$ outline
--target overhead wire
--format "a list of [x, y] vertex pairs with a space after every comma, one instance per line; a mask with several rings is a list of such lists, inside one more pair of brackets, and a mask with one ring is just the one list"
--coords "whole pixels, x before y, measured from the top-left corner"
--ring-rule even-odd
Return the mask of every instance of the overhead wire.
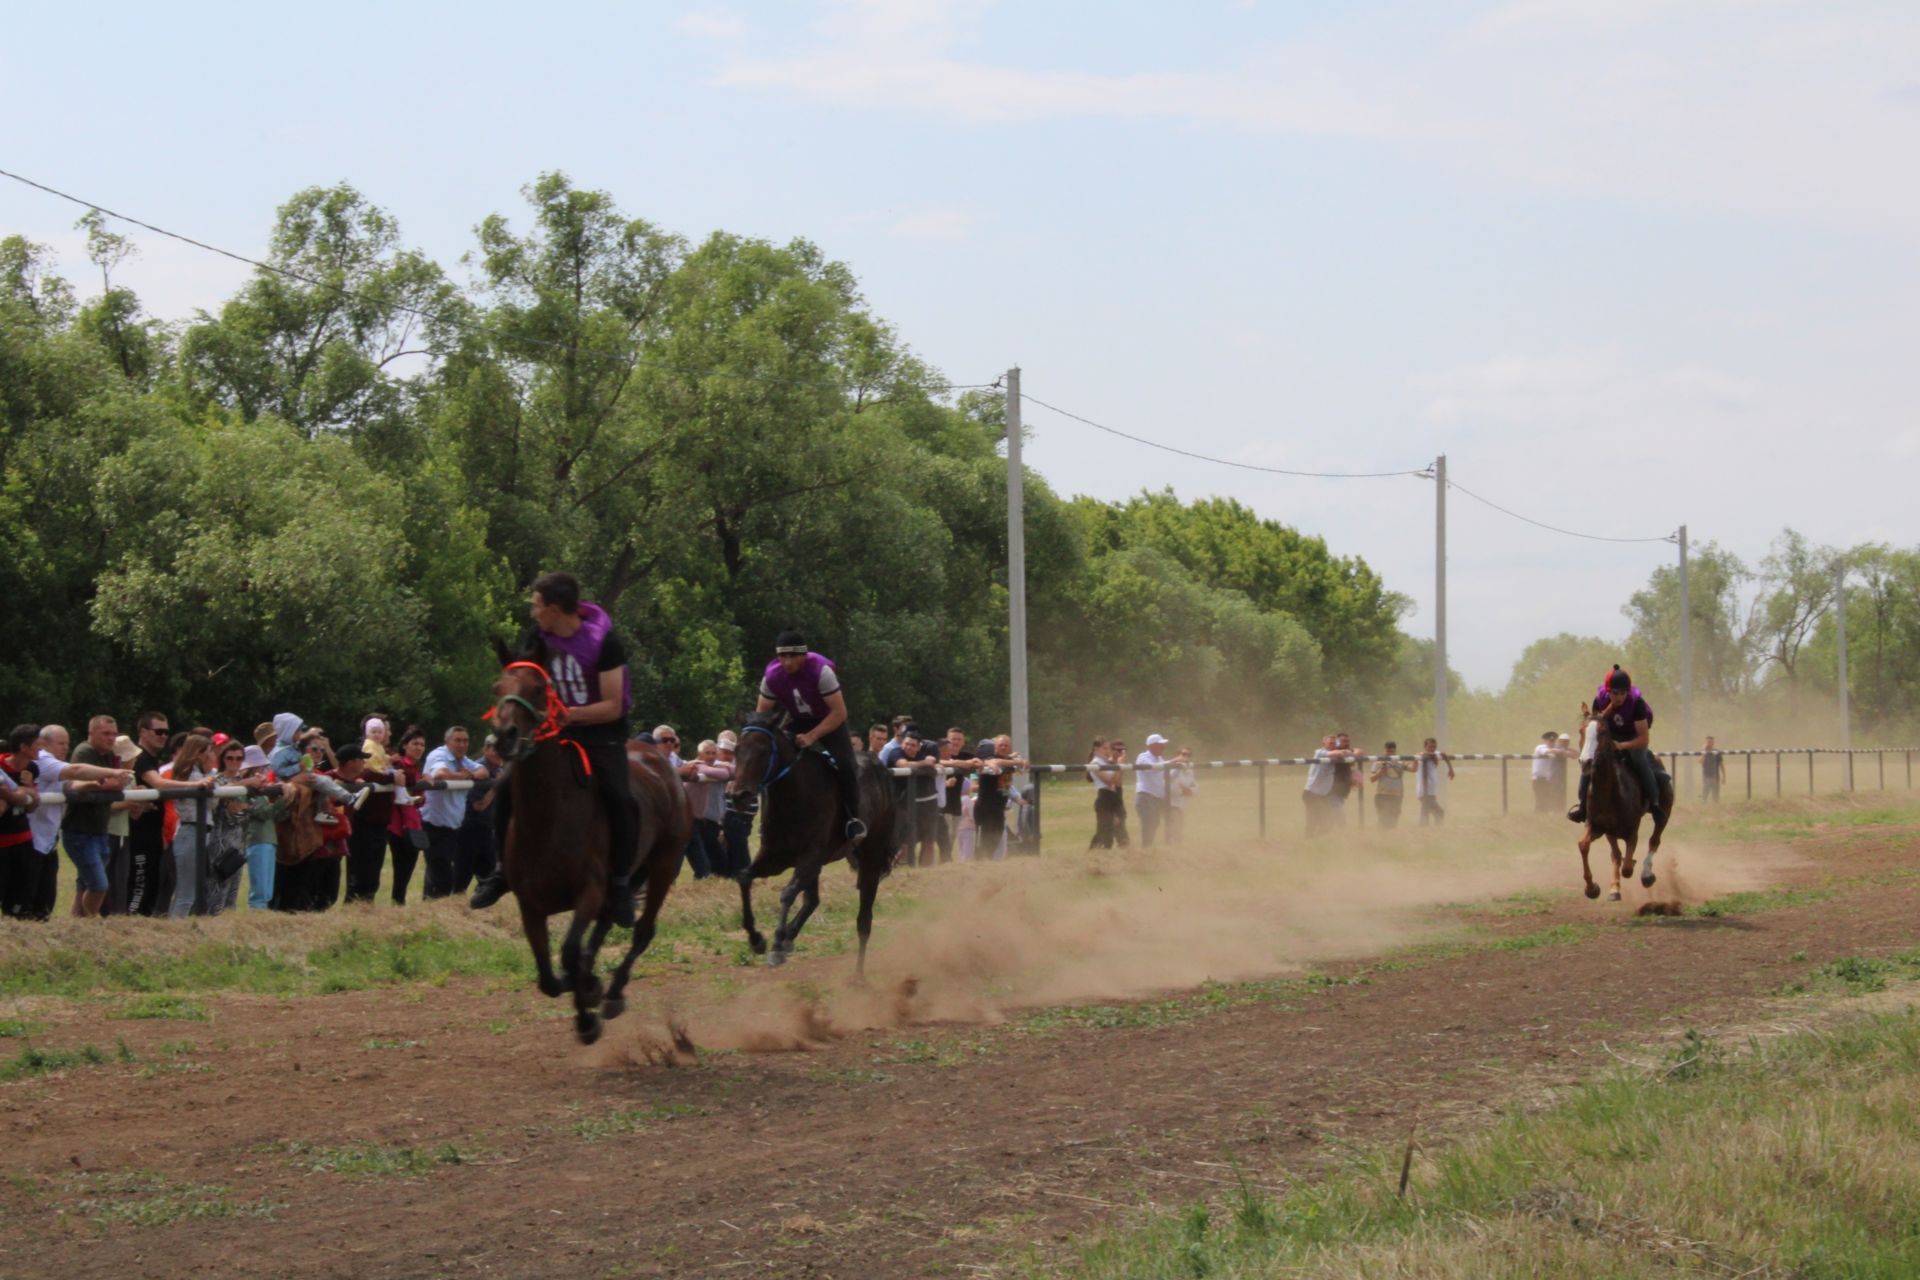
[[1593, 534], [1549, 524], [1527, 516], [1500, 505], [1468, 489], [1449, 478], [1447, 482], [1448, 487], [1500, 513], [1533, 526], [1567, 536], [1592, 541], [1627, 544], [1663, 542], [1670, 543], [1677, 541], [1677, 532], [1654, 537], [1624, 537]]
[[[509, 335], [463, 318], [383, 298], [375, 298], [361, 290], [321, 280], [300, 271], [242, 254], [115, 210], [0, 167], [0, 176], [127, 224], [260, 270], [350, 298], [375, 302], [382, 307], [429, 322], [436, 322], [504, 344], [572, 350], [569, 344], [550, 340]], [[624, 356], [589, 350], [587, 356], [630, 367], [642, 367], [697, 378], [712, 377], [781, 385], [845, 391], [856, 389], [856, 384], [785, 378], [726, 370], [683, 367], [635, 356]], [[931, 392], [992, 388], [995, 382], [957, 383], [943, 381], [926, 387]]]

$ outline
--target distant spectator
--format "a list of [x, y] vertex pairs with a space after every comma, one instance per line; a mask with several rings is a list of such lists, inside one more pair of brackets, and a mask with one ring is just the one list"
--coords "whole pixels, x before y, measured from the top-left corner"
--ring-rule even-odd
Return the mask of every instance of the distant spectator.
[[946, 861], [953, 857], [958, 843], [958, 829], [962, 819], [964, 798], [969, 788], [971, 775], [979, 766], [979, 761], [970, 747], [964, 729], [950, 726], [941, 756], [943, 789], [941, 802], [942, 818], [941, 859]]
[[[358, 816], [352, 819], [345, 870], [347, 902], [372, 902], [376, 896], [384, 872], [389, 841], [388, 830], [394, 813], [395, 795], [388, 790], [368, 790], [362, 794]], [[382, 719], [371, 715], [363, 722], [361, 750], [365, 758], [362, 781], [389, 787], [399, 781], [399, 776], [390, 768], [391, 758], [387, 745], [390, 730]]]
[[977, 758], [981, 763], [972, 811], [975, 829], [975, 855], [984, 860], [1003, 860], [1006, 856], [1006, 817], [1014, 774], [1020, 763], [1012, 758], [1010, 743], [1003, 752], [1001, 744], [1009, 740], [1003, 738], [981, 739], [977, 748]]
[[[723, 841], [728, 861], [727, 873], [737, 879], [744, 877], [751, 866], [750, 836], [754, 815], [749, 806], [729, 804], [723, 802], [722, 823]], [[738, 744], [737, 735], [731, 730], [721, 732], [716, 740], [718, 762], [733, 768]]]
[[1135, 758], [1134, 806], [1140, 829], [1142, 849], [1152, 848], [1167, 806], [1167, 775], [1162, 767], [1167, 739], [1158, 733], [1150, 733], [1145, 740], [1145, 750]]
[[1118, 785], [1122, 774], [1109, 758], [1107, 737], [1097, 735], [1093, 740], [1086, 768], [1088, 778], [1093, 787], [1094, 830], [1088, 846], [1089, 851], [1096, 848], [1111, 849], [1115, 842], [1112, 808], [1119, 798]]
[[[121, 800], [109, 804], [108, 839], [108, 895], [100, 913], [104, 915], [127, 915], [132, 871], [130, 845], [131, 825], [134, 818], [151, 807], [144, 802]], [[130, 772], [130, 786], [132, 767], [141, 751], [128, 735], [120, 734], [115, 739], [113, 754], [117, 766]]]
[[1725, 776], [1725, 757], [1716, 747], [1714, 737], [1710, 735], [1705, 738], [1701, 761], [1701, 802], [1717, 803], [1720, 799], [1721, 789]]
[[865, 748], [869, 754], [877, 756], [891, 739], [890, 729], [885, 724], [874, 724], [869, 727], [865, 742]]
[[1183, 843], [1185, 821], [1191, 800], [1197, 790], [1197, 778], [1192, 762], [1192, 749], [1183, 746], [1172, 759], [1167, 775], [1166, 842], [1169, 846], [1178, 847]]
[[[129, 814], [128, 871], [125, 911], [130, 915], [150, 916], [167, 914], [171, 900], [171, 857], [165, 830], [166, 818], [164, 802], [150, 802]], [[131, 765], [134, 786], [159, 789], [160, 773], [168, 758], [167, 745], [172, 733], [167, 715], [150, 709], [138, 718], [133, 741], [140, 751]]]
[[487, 880], [495, 868], [499, 844], [494, 827], [496, 816], [491, 809], [500, 802], [500, 788], [505, 785], [505, 762], [499, 753], [494, 735], [489, 734], [483, 739], [479, 759], [483, 773], [468, 796], [468, 804], [460, 826], [453, 883], [455, 893], [463, 893], [473, 884]]
[[1453, 780], [1455, 775], [1451, 757], [1438, 749], [1437, 739], [1429, 737], [1424, 740], [1422, 751], [1417, 759], [1416, 796], [1420, 803], [1419, 824], [1425, 827], [1430, 821], [1435, 825], [1443, 824], [1445, 813], [1440, 803], [1440, 786], [1439, 769], [1444, 763], [1447, 781]]
[[703, 875], [727, 876], [732, 874], [730, 857], [725, 845], [722, 830], [725, 812], [725, 789], [734, 774], [731, 762], [721, 762], [718, 740], [708, 739], [698, 743], [693, 764], [694, 774], [685, 787], [695, 822], [688, 849], [689, 862], [698, 849], [699, 861], [694, 864], [697, 878]]
[[[242, 871], [245, 867], [250, 800], [246, 798], [223, 799], [211, 806], [212, 822], [203, 855], [198, 859], [205, 896], [199, 904], [202, 915], [216, 915], [236, 907]], [[245, 766], [246, 746], [230, 738], [212, 749], [209, 759], [214, 763], [215, 787], [244, 786], [249, 782]]]
[[280, 783], [302, 781], [338, 804], [351, 808], [358, 802], [354, 793], [323, 771], [331, 768], [334, 762], [330, 743], [324, 730], [309, 727], [294, 713], [284, 712], [275, 715], [271, 721], [276, 745], [269, 752], [270, 766]]
[[1352, 792], [1361, 783], [1362, 767], [1356, 764], [1356, 758], [1362, 754], [1353, 747], [1349, 734], [1343, 731], [1336, 733], [1331, 753], [1334, 771], [1333, 784], [1328, 796], [1333, 823], [1344, 826], [1345, 818], [1345, 805]]
[[1320, 835], [1332, 825], [1331, 795], [1335, 778], [1333, 754], [1337, 738], [1331, 733], [1324, 736], [1308, 767], [1302, 795], [1305, 818], [1305, 833], [1310, 837]]
[[1389, 830], [1396, 828], [1402, 811], [1404, 795], [1404, 775], [1415, 770], [1415, 764], [1397, 758], [1397, 742], [1389, 741], [1384, 744], [1384, 758], [1376, 762], [1370, 774], [1370, 780], [1374, 785], [1374, 805], [1380, 829]]
[[[428, 789], [421, 815], [427, 838], [424, 897], [430, 901], [454, 893], [460, 827], [465, 817], [468, 803], [467, 788], [458, 790]], [[427, 782], [474, 782], [488, 777], [484, 763], [467, 755], [471, 737], [465, 727], [455, 725], [445, 732], [443, 745], [426, 755], [422, 769]]]
[[201, 859], [211, 828], [215, 803], [203, 798], [218, 782], [211, 755], [211, 737], [189, 732], [174, 754], [169, 773], [175, 794], [173, 802], [177, 820], [172, 845], [174, 888], [168, 915], [175, 920], [185, 919], [199, 907], [203, 915], [206, 907], [198, 897], [205, 877]]
[[0, 916], [15, 919], [30, 917], [37, 892], [42, 856], [36, 852], [30, 817], [41, 801], [36, 782], [38, 768], [35, 758], [40, 732], [38, 725], [16, 725], [7, 739], [8, 754], [0, 758], [0, 848]]
[[1548, 730], [1542, 734], [1541, 740], [1534, 749], [1530, 775], [1534, 799], [1534, 811], [1538, 813], [1555, 813], [1564, 807], [1564, 791], [1565, 759], [1572, 756], [1572, 752], [1560, 748], [1558, 731]]
[[[108, 803], [77, 802], [73, 797], [99, 788], [98, 783], [78, 783], [67, 786], [69, 801], [61, 824], [63, 844], [77, 872], [76, 891], [71, 913], [78, 918], [101, 914], [108, 894], [111, 851], [109, 836], [112, 812]], [[87, 738], [71, 755], [72, 762], [120, 774], [123, 768], [116, 752], [118, 725], [111, 715], [95, 715], [88, 722]]]
[[48, 796], [65, 792], [78, 783], [81, 790], [103, 787], [112, 790], [126, 786], [131, 776], [117, 768], [68, 761], [71, 739], [66, 729], [58, 725], [42, 726], [35, 759], [38, 767], [36, 784], [42, 799], [28, 820], [34, 836], [34, 847], [42, 860], [29, 866], [33, 877], [31, 918], [49, 919], [57, 897], [58, 870], [57, 851], [65, 809], [47, 803]]
[[398, 753], [389, 755], [389, 769], [400, 781], [401, 791], [396, 793], [387, 825], [388, 844], [393, 872], [389, 897], [394, 905], [405, 905], [408, 891], [420, 855], [427, 848], [427, 835], [421, 820], [421, 809], [427, 794], [421, 790], [422, 774], [421, 763], [426, 753], [426, 736], [417, 726], [407, 726], [397, 743]]
[[[285, 797], [258, 795], [248, 798], [244, 827], [244, 849], [248, 890], [247, 905], [250, 910], [266, 910], [272, 901], [277, 871], [278, 838], [277, 823], [286, 816], [289, 806]], [[266, 752], [257, 744], [243, 748], [240, 777], [249, 786], [267, 785], [271, 777]]]
[[1593, 768], [1601, 726], [1599, 716], [1583, 701], [1578, 708], [1578, 720], [1581, 745], [1579, 751], [1580, 777], [1575, 805], [1568, 812], [1569, 819], [1576, 822], [1584, 822]]
[[909, 776], [895, 780], [905, 784], [906, 799], [897, 814], [902, 833], [901, 846], [908, 864], [923, 867], [932, 866], [938, 841], [936, 828], [940, 821], [935, 774], [938, 768], [937, 752], [928, 744], [917, 726], [909, 724], [902, 727], [901, 750], [895, 758], [895, 767], [913, 770]]

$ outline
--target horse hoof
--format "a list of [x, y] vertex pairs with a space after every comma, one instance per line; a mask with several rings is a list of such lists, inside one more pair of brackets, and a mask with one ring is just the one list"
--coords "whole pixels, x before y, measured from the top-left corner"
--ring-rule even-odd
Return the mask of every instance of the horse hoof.
[[784, 950], [776, 948], [767, 955], [767, 964], [771, 967], [779, 967], [785, 964], [789, 954]]
[[749, 943], [752, 953], [756, 955], [764, 955], [767, 950], [767, 941], [763, 934], [756, 932], [749, 936]]
[[1607, 897], [1609, 901], [1620, 901], [1622, 896], [1619, 890], [1613, 890], [1608, 893]]
[[1589, 899], [1597, 899], [1600, 894], [1600, 890], [1597, 884], [1589, 882], [1585, 887], [1585, 896]]
[[577, 1036], [582, 1044], [591, 1045], [599, 1039], [602, 1031], [602, 1020], [598, 1015], [589, 1012], [577, 1015]]
[[1634, 871], [1636, 863], [1630, 858], [1623, 861], [1620, 870], [1620, 874], [1624, 877], [1631, 877]]
[[623, 996], [609, 996], [604, 999], [600, 1009], [602, 1020], [611, 1020], [620, 1016], [625, 1012], [626, 1004]]
[[569, 989], [565, 980], [557, 977], [551, 979], [542, 978], [537, 982], [538, 989], [546, 996], [550, 998], [556, 998], [564, 993]]
[[1640, 881], [1643, 887], [1652, 887], [1656, 882], [1656, 876], [1650, 869], [1642, 874]]

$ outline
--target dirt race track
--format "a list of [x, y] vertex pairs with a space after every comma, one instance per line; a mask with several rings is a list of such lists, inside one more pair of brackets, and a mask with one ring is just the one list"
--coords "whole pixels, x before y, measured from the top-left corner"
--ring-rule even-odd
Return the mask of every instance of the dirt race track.
[[[1413, 953], [1412, 962], [1370, 966], [1361, 947], [1303, 979], [1048, 1013], [1034, 1007], [945, 1020], [900, 958], [880, 951], [864, 1004], [883, 1016], [803, 1014], [759, 1043], [732, 1024], [735, 1045], [804, 1051], [684, 1053], [665, 1032], [659, 983], [594, 1048], [580, 1048], [539, 997], [478, 982], [291, 998], [209, 995], [209, 1023], [104, 1022], [86, 1003], [35, 1004], [47, 1046], [124, 1040], [145, 1069], [112, 1063], [0, 1084], [8, 1182], [0, 1192], [0, 1275], [286, 1277], [905, 1276], [1007, 1274], [1146, 1202], [1178, 1205], [1247, 1179], [1277, 1189], [1360, 1148], [1453, 1129], [1601, 1068], [1611, 1049], [1778, 1015], [1781, 986], [1834, 958], [1899, 951], [1920, 941], [1920, 879], [1911, 878], [1916, 825], [1817, 829], [1788, 843], [1727, 846], [1756, 883], [1828, 886], [1831, 896], [1734, 914], [1634, 921], [1628, 904], [1587, 903], [1559, 861], [1552, 895], [1448, 908], [1477, 941]], [[147, 1225], [97, 1213], [116, 1188], [138, 1184], [195, 1204], [196, 1188], [222, 1187], [221, 1210]], [[315, 1157], [318, 1151], [413, 1152], [420, 1168], [357, 1172]], [[840, 984], [850, 965], [837, 957], [798, 961], [777, 982]]]

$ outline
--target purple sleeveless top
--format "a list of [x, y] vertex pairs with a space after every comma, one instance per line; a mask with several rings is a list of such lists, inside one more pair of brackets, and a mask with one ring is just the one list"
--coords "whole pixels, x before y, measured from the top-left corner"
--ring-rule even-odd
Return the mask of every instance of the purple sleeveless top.
[[801, 668], [790, 676], [778, 658], [770, 662], [763, 672], [763, 683], [774, 699], [786, 709], [803, 731], [813, 726], [826, 716], [828, 709], [820, 684], [824, 671], [836, 668], [832, 660], [820, 654], [810, 652]]
[[[599, 605], [582, 601], [578, 615], [582, 624], [572, 636], [564, 637], [542, 630], [538, 636], [549, 652], [552, 687], [563, 703], [570, 707], [584, 706], [598, 700], [598, 673], [603, 645], [612, 629], [611, 618]], [[622, 713], [632, 710], [630, 675], [623, 682]]]

